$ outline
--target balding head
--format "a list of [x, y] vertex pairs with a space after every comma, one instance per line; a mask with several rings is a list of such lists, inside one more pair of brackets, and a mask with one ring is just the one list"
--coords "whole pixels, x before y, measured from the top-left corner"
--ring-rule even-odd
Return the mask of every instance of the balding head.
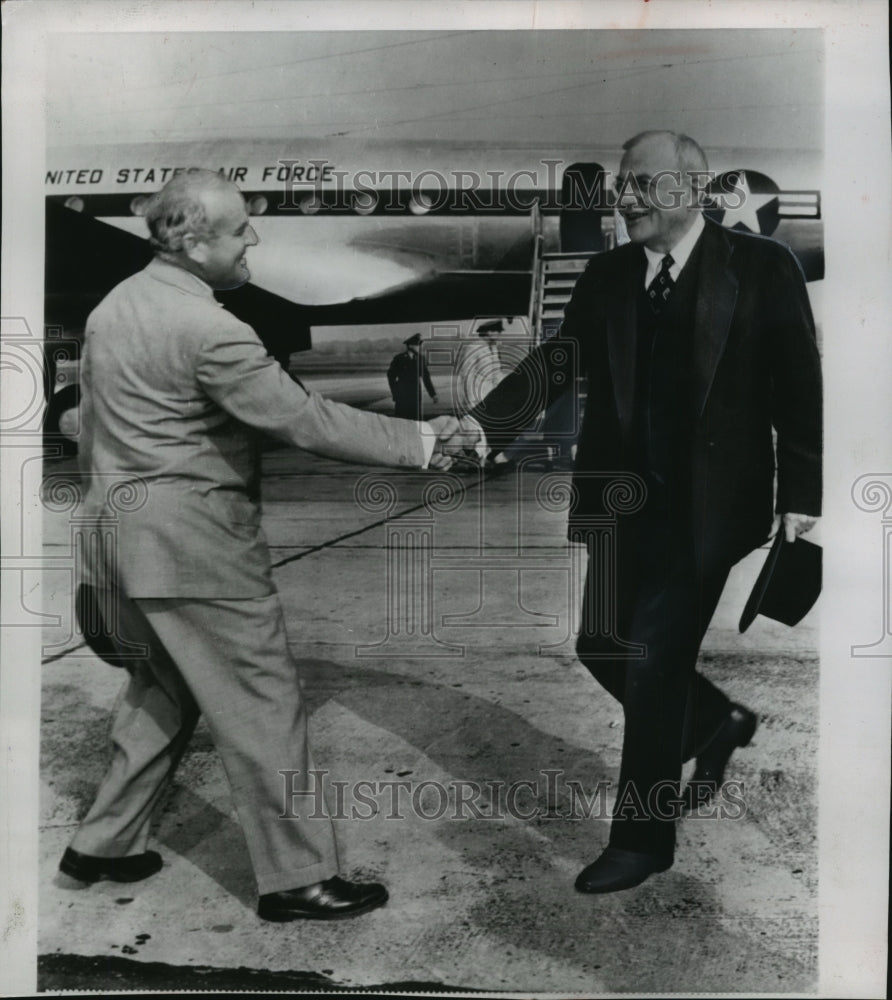
[[213, 288], [224, 289], [243, 284], [250, 276], [244, 256], [245, 247], [259, 242], [249, 222], [243, 199], [236, 186], [219, 174], [209, 170], [193, 170], [176, 175], [149, 202], [145, 215], [152, 245], [164, 259], [198, 275]]
[[667, 130], [649, 130], [637, 134], [623, 144], [623, 150], [627, 155], [643, 144], [647, 144], [660, 151], [660, 155], [664, 157], [667, 163], [667, 169], [675, 169], [687, 173], [705, 173], [708, 169], [708, 163], [705, 153], [698, 143], [688, 135]]
[[666, 130], [653, 130], [640, 133], [626, 142], [620, 168], [620, 211], [631, 241], [662, 253], [668, 253], [689, 229], [701, 208], [702, 190], [708, 168], [706, 156], [700, 146], [688, 136]]

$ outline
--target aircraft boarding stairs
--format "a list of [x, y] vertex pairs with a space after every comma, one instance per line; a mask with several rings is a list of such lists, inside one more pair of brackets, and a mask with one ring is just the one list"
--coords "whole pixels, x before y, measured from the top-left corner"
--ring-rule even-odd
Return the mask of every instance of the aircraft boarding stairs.
[[[537, 344], [556, 335], [563, 321], [565, 308], [571, 297], [574, 286], [595, 252], [541, 252], [542, 236], [537, 234], [535, 248], [529, 319], [533, 342]], [[576, 448], [572, 446], [573, 430], [581, 419], [586, 396], [584, 379], [580, 377], [577, 382], [577, 404], [566, 398], [552, 407], [545, 415], [540, 429], [543, 443], [547, 446], [549, 459], [566, 465]]]
[[558, 331], [563, 320], [565, 307], [569, 301], [576, 282], [594, 253], [548, 253], [540, 255], [534, 279], [531, 328], [536, 343], [554, 336]]

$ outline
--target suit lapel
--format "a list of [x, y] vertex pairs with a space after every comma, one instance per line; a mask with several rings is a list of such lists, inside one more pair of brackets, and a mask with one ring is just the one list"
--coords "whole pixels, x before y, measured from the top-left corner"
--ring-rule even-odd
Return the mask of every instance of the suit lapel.
[[714, 223], [706, 222], [699, 257], [699, 270], [695, 311], [693, 363], [694, 367], [694, 388], [697, 417], [702, 414], [728, 335], [738, 292], [738, 282], [729, 265], [733, 249], [723, 230]]
[[637, 307], [640, 289], [646, 270], [646, 259], [642, 248], [638, 247], [630, 265], [621, 269], [606, 306], [606, 322], [609, 358], [617, 409], [621, 424], [631, 425], [635, 389], [637, 344]]

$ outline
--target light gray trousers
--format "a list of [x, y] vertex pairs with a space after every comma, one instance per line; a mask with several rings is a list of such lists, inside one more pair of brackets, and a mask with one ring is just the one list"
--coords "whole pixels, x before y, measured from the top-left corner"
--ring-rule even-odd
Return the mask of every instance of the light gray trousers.
[[298, 671], [288, 649], [284, 620], [277, 593], [267, 597], [233, 600], [181, 599], [120, 599], [120, 635], [149, 646], [149, 657], [135, 660], [112, 727], [113, 755], [95, 800], [70, 844], [77, 851], [95, 856], [116, 857], [145, 852], [152, 810], [179, 762], [200, 715], [204, 715], [226, 771], [260, 894], [308, 885], [329, 878], [339, 870], [331, 819], [309, 808], [298, 810], [302, 818], [285, 817], [285, 781], [280, 771], [299, 772], [299, 777], [288, 776], [288, 792], [295, 792], [313, 766], [307, 735], [307, 717], [299, 686]]

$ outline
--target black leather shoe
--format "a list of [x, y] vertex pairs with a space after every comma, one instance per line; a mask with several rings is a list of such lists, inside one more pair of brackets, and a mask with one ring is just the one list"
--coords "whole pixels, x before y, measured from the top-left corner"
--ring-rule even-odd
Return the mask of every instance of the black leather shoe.
[[107, 858], [87, 855], [67, 847], [58, 867], [63, 873], [81, 881], [92, 883], [104, 878], [116, 882], [136, 882], [155, 874], [162, 868], [162, 858], [156, 851], [148, 851], [140, 854], [115, 858]]
[[635, 852], [613, 847], [607, 847], [598, 859], [584, 869], [576, 879], [575, 888], [582, 893], [609, 893], [634, 887], [645, 881], [650, 875], [667, 870], [672, 866], [672, 859], [667, 860], [647, 853]]
[[265, 920], [284, 922], [299, 919], [332, 920], [356, 916], [383, 905], [388, 899], [387, 889], [379, 883], [351, 883], [335, 875], [328, 880], [305, 887], [261, 895], [258, 904], [258, 915]]
[[694, 774], [682, 794], [685, 811], [691, 812], [711, 802], [723, 780], [726, 767], [733, 751], [749, 744], [757, 728], [757, 715], [740, 705], [734, 705], [717, 733], [701, 753], [697, 755]]

